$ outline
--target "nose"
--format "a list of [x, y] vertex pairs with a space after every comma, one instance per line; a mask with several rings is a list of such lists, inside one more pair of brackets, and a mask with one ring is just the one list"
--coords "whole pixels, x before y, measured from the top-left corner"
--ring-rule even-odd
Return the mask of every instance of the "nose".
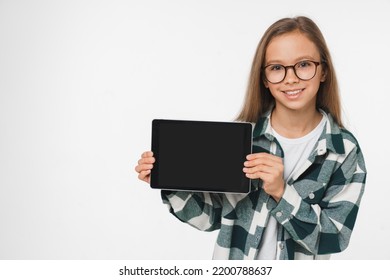
[[290, 67], [286, 67], [286, 75], [284, 81], [286, 83], [295, 83], [299, 82], [299, 79], [295, 73], [294, 68], [293, 66], [288, 66]]

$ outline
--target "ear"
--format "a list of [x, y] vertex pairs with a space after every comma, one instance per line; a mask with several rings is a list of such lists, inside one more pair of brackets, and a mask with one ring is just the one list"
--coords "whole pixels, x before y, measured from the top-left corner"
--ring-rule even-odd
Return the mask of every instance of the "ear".
[[265, 87], [265, 88], [269, 88], [268, 83], [268, 81], [267, 80], [263, 78], [262, 81]]
[[327, 74], [327, 70], [325, 69], [323, 70], [322, 71], [321, 77], [320, 81], [323, 82], [326, 80]]

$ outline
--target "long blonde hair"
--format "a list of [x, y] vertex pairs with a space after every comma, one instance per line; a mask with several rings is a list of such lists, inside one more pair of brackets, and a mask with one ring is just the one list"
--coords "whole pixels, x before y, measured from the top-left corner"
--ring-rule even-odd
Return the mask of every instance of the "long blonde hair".
[[263, 82], [263, 69], [265, 61], [265, 56], [266, 50], [271, 40], [277, 36], [296, 31], [299, 31], [315, 44], [320, 54], [320, 58], [326, 75], [325, 81], [321, 83], [317, 96], [316, 106], [326, 112], [331, 114], [335, 122], [341, 127], [343, 126], [341, 118], [341, 107], [339, 95], [339, 90], [336, 76], [329, 51], [324, 38], [318, 26], [310, 19], [303, 16], [292, 18], [284, 18], [276, 22], [269, 27], [264, 34], [259, 43], [252, 63], [248, 84], [243, 106], [236, 120], [241, 121], [256, 122], [259, 117], [274, 107], [274, 98], [265, 86]]

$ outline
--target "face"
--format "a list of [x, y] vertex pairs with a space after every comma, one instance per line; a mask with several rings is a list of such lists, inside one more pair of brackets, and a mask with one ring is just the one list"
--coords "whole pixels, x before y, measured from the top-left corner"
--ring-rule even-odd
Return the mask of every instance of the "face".
[[[315, 77], [309, 80], [302, 80], [295, 75], [293, 68], [287, 68], [285, 78], [279, 83], [273, 84], [265, 80], [264, 84], [270, 91], [275, 100], [277, 110], [302, 111], [315, 110], [317, 93], [321, 82], [325, 81], [325, 74], [321, 64], [317, 66]], [[299, 62], [307, 60], [320, 62], [320, 54], [315, 44], [304, 35], [298, 32], [292, 32], [273, 38], [266, 49], [265, 60], [265, 65], [276, 64], [286, 66], [294, 65]], [[304, 63], [297, 66], [301, 65], [305, 67]]]

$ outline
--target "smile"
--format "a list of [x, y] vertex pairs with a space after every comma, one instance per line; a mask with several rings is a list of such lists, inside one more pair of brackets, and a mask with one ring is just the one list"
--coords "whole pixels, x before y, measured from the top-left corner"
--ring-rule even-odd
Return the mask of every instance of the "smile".
[[296, 90], [292, 90], [284, 91], [282, 92], [289, 96], [294, 97], [292, 96], [297, 96], [299, 94], [304, 90], [302, 89], [298, 89]]

